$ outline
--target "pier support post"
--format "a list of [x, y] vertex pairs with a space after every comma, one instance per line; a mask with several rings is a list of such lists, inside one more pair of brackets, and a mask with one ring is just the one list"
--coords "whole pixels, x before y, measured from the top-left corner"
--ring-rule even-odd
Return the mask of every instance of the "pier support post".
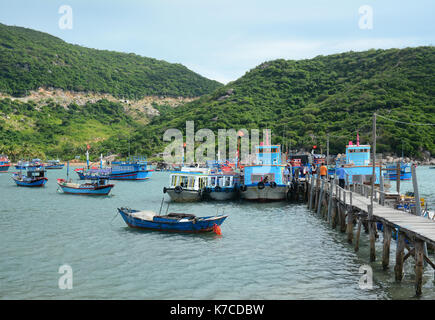
[[329, 224], [331, 222], [332, 206], [333, 193], [335, 181], [335, 179], [333, 179], [330, 184], [329, 192], [328, 205], [328, 215], [327, 220]]
[[336, 230], [337, 222], [338, 204], [336, 199], [333, 199], [332, 202], [332, 209], [331, 207], [332, 214], [331, 218], [332, 224], [332, 228]]
[[416, 239], [414, 244], [415, 246], [415, 273], [416, 277], [415, 281], [416, 281], [415, 285], [416, 295], [420, 296], [422, 292], [422, 284], [423, 272], [424, 266], [423, 268], [424, 256], [424, 242], [418, 239]]
[[398, 233], [397, 245], [396, 254], [396, 262], [394, 270], [395, 270], [395, 280], [397, 281], [401, 281], [403, 277], [403, 269], [404, 255], [405, 241], [405, 237], [404, 233], [399, 230]]
[[322, 179], [321, 184], [321, 186], [319, 196], [317, 209], [317, 213], [318, 215], [320, 214], [323, 202], [324, 192], [324, 186], [325, 180]]
[[346, 208], [345, 210], [346, 205], [339, 204], [340, 210], [340, 230], [342, 233], [346, 232]]
[[358, 224], [356, 236], [355, 243], [355, 252], [358, 252], [359, 250], [359, 245], [361, 230], [362, 224], [362, 220], [361, 216], [358, 220]]
[[376, 256], [375, 245], [376, 236], [375, 232], [376, 232], [375, 228], [376, 228], [375, 224], [373, 221], [373, 207], [372, 205], [368, 205], [368, 209], [369, 213], [368, 215], [369, 217], [368, 226], [369, 230], [370, 246], [370, 262], [374, 262], [376, 260]]
[[383, 252], [382, 265], [384, 270], [388, 269], [389, 264], [390, 250], [390, 245], [392, 233], [392, 231], [391, 227], [385, 224], [383, 226]]
[[315, 190], [314, 183], [314, 175], [311, 176], [310, 193], [309, 210], [312, 210], [313, 206], [314, 188]]
[[351, 207], [349, 211], [348, 209], [347, 224], [347, 231], [346, 229], [347, 235], [347, 239], [348, 243], [352, 244], [353, 240], [353, 214], [352, 209]]

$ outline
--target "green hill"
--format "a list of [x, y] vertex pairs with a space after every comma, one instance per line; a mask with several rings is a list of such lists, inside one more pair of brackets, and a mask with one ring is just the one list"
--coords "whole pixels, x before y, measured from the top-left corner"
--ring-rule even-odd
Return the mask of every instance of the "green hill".
[[160, 60], [140, 56], [132, 53], [128, 54], [110, 51], [91, 49], [67, 43], [60, 39], [45, 33], [20, 27], [8, 26], [0, 23], [0, 92], [16, 96], [23, 96], [40, 87], [51, 87], [74, 91], [87, 91], [108, 93], [117, 97], [134, 98], [138, 99], [148, 95], [168, 96], [195, 97], [211, 92], [222, 85], [197, 74], [180, 64], [173, 64]]
[[[163, 149], [162, 135], [167, 128], [175, 128], [184, 129], [186, 120], [195, 120], [195, 130], [202, 128], [209, 128], [215, 131], [220, 128], [268, 128], [272, 129], [273, 143], [290, 144], [292, 148], [310, 147], [313, 143], [319, 145], [325, 150], [326, 134], [330, 134], [330, 146], [333, 153], [343, 152], [348, 139], [355, 139], [357, 130], [359, 130], [362, 142], [370, 142], [373, 112], [402, 122], [427, 123], [435, 123], [435, 46], [402, 49], [372, 50], [361, 52], [351, 52], [295, 61], [281, 59], [264, 63], [246, 73], [243, 77], [195, 101], [168, 111], [160, 117], [156, 117], [148, 126], [138, 133], [135, 139], [142, 141], [151, 137], [156, 142], [154, 150]], [[377, 124], [378, 133], [377, 151], [401, 154], [402, 146], [406, 156], [421, 156], [425, 151], [435, 155], [435, 126], [419, 126], [396, 123], [379, 118]]]

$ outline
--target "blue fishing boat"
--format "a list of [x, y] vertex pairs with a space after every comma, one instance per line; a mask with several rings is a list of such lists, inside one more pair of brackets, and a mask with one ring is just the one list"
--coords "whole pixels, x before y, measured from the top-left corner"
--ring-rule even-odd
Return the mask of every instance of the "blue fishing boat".
[[[402, 163], [401, 161], [400, 166], [400, 180], [411, 180], [412, 178], [411, 167], [409, 163]], [[391, 180], [397, 180], [397, 164], [390, 164], [386, 166], [387, 172], [383, 174], [385, 178]]]
[[[349, 185], [355, 183], [363, 184], [367, 184], [371, 182], [373, 171], [373, 166], [371, 160], [371, 145], [359, 145], [359, 140], [357, 137], [357, 142], [355, 145], [351, 140], [346, 147], [346, 155], [336, 159], [336, 169], [343, 166], [347, 174], [348, 180]], [[375, 163], [375, 184], [379, 184], [380, 182], [381, 163]]]
[[2, 172], [6, 172], [8, 171], [10, 166], [10, 162], [7, 156], [5, 155], [0, 155], [0, 173]]
[[150, 178], [153, 171], [153, 169], [148, 169], [148, 165], [147, 162], [146, 157], [137, 156], [127, 157], [126, 161], [112, 162], [110, 177], [110, 179], [115, 180], [145, 180]]
[[57, 159], [58, 160], [48, 160], [44, 165], [45, 168], [48, 169], [63, 169], [64, 165], [63, 163], [59, 163], [61, 162]]
[[19, 170], [26, 170], [30, 167], [35, 168], [39, 168], [43, 167], [42, 161], [40, 159], [36, 158], [30, 161], [20, 160], [15, 166], [16, 169]]
[[216, 231], [228, 216], [224, 215], [197, 217], [193, 214], [177, 213], [170, 213], [166, 215], [159, 215], [152, 211], [141, 211], [123, 207], [118, 209], [118, 211], [128, 226], [134, 228], [164, 231], [175, 232], [179, 232], [196, 233]]
[[27, 169], [23, 175], [21, 172], [13, 174], [12, 178], [18, 186], [29, 187], [43, 187], [46, 183], [48, 180], [45, 176], [46, 171], [44, 168], [34, 167], [27, 167]]
[[282, 157], [280, 145], [269, 145], [264, 145], [256, 146], [256, 160], [254, 165], [245, 165], [244, 170], [243, 183], [240, 187], [241, 197], [248, 200], [267, 201], [278, 201], [286, 199], [288, 190], [288, 183], [287, 178], [284, 173], [285, 164], [281, 164], [281, 157]]
[[112, 180], [145, 180], [150, 178], [153, 171], [153, 169], [148, 169], [148, 165], [145, 157], [130, 157], [125, 161], [112, 162], [112, 166], [108, 168], [102, 168], [102, 163], [99, 168], [79, 168], [75, 170], [81, 180], [90, 179], [102, 178], [107, 177]]
[[100, 195], [104, 196], [109, 194], [111, 190], [114, 186], [113, 184], [107, 184], [106, 181], [109, 180], [105, 177], [101, 179], [98, 175], [93, 182], [89, 182], [78, 184], [80, 183], [74, 183], [69, 180], [68, 182], [69, 172], [69, 161], [67, 164], [67, 179], [57, 179], [58, 185], [65, 194], [86, 195]]
[[65, 194], [86, 195], [100, 195], [104, 196], [109, 194], [111, 190], [115, 186], [112, 184], [106, 184], [106, 180], [102, 179], [98, 179], [94, 182], [82, 183], [83, 184], [75, 183], [71, 182], [64, 179], [57, 179], [58, 185]]

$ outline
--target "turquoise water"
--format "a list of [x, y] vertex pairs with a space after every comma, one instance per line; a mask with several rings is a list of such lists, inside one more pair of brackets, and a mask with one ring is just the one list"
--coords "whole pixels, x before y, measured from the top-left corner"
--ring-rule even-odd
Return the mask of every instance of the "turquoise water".
[[[408, 299], [414, 296], [413, 263], [407, 262], [404, 281], [400, 284], [394, 283], [394, 271], [383, 272], [381, 265], [382, 235], [377, 243], [377, 261], [371, 265], [374, 271], [374, 286], [372, 290], [359, 289], [359, 267], [368, 263], [367, 234], [362, 235], [360, 252], [355, 253], [352, 246], [347, 244], [345, 235], [330, 228], [324, 221], [308, 211], [305, 204], [271, 203], [259, 204], [239, 201], [222, 203], [212, 202], [185, 204], [171, 204], [170, 211], [206, 215], [224, 213], [230, 215], [222, 226], [222, 237], [214, 234], [189, 235], [129, 229], [115, 210], [121, 206], [158, 211], [163, 197], [162, 189], [168, 181], [169, 173], [155, 172], [150, 181], [140, 182], [114, 181], [115, 186], [110, 197], [96, 198], [61, 194], [57, 192], [56, 178], [66, 176], [66, 169], [48, 171], [49, 181], [44, 189], [16, 188], [10, 173], [0, 175], [1, 208], [0, 213], [0, 299], [314, 299]], [[422, 167], [418, 169], [422, 196], [426, 196], [434, 209], [435, 170]], [[72, 267], [74, 287], [70, 290], [59, 289], [59, 267], [66, 264]], [[429, 267], [424, 276], [423, 299], [435, 299], [433, 272]], [[411, 182], [402, 182], [403, 191], [412, 186]], [[394, 242], [391, 265], [394, 266]], [[169, 199], [165, 196], [165, 210]]]

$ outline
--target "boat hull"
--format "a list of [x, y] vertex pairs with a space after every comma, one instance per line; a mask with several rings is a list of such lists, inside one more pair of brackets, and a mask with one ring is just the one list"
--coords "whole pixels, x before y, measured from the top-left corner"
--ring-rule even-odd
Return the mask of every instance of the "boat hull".
[[184, 190], [178, 193], [173, 189], [167, 189], [166, 193], [167, 192], [173, 202], [197, 202], [202, 200], [202, 192], [198, 191]]
[[246, 190], [241, 190], [241, 198], [248, 200], [259, 201], [279, 201], [286, 200], [288, 188], [287, 186], [277, 186], [274, 188], [269, 187], [271, 186], [266, 185], [263, 189], [259, 189], [258, 186], [246, 186]]
[[[400, 173], [400, 180], [411, 180], [412, 178], [412, 173], [410, 172]], [[389, 179], [390, 180], [396, 181], [397, 179], [397, 174], [393, 174], [391, 173], [389, 174], [385, 174], [384, 177]]]
[[[120, 172], [110, 173], [108, 177], [111, 180], [146, 180], [150, 178], [152, 173], [151, 169], [150, 171], [144, 171]], [[81, 171], [75, 171], [78, 175], [80, 180], [96, 179], [96, 175], [87, 175]], [[107, 177], [105, 176], [100, 176], [103, 177]]]
[[4, 172], [8, 172], [8, 171], [10, 167], [10, 165], [8, 164], [6, 165], [0, 165], [0, 173]]
[[63, 169], [64, 165], [63, 164], [61, 165], [49, 165], [45, 166], [45, 169]]
[[109, 194], [114, 185], [108, 185], [103, 187], [97, 188], [76, 188], [65, 186], [59, 184], [59, 186], [65, 194], [83, 195], [87, 195], [104, 196]]
[[17, 179], [13, 178], [13, 179], [17, 185], [17, 186], [24, 187], [43, 187], [46, 183], [48, 179], [46, 178], [39, 179], [32, 181], [24, 181]]
[[210, 199], [220, 201], [236, 199], [238, 192], [234, 190], [226, 191], [227, 190], [218, 191], [212, 190], [212, 191], [208, 193], [208, 195]]
[[213, 231], [214, 225], [220, 226], [224, 221], [228, 216], [204, 217], [203, 219], [199, 219], [195, 221], [177, 222], [153, 221], [149, 221], [137, 218], [130, 215], [127, 211], [122, 208], [118, 208], [118, 211], [126, 223], [129, 227], [150, 230], [154, 230], [170, 232], [200, 233]]

